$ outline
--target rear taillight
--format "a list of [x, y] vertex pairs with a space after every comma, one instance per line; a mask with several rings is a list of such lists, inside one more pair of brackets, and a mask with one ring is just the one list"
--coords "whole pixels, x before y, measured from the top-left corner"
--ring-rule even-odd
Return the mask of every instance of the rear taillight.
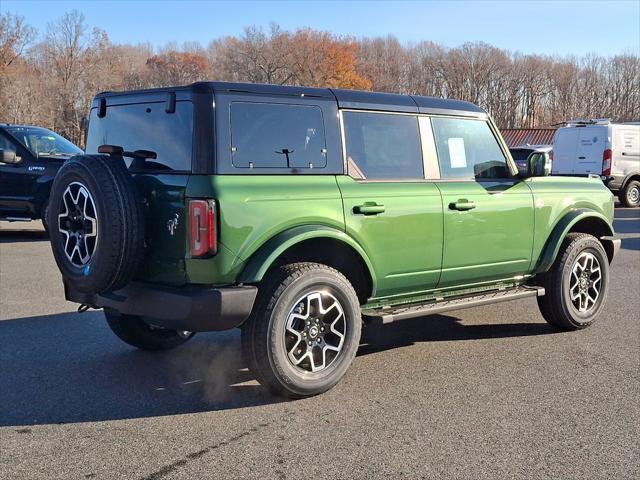
[[553, 161], [554, 153], [553, 155], [553, 150], [550, 150], [549, 153], [549, 157], [551, 161]]
[[190, 237], [190, 252], [192, 257], [200, 258], [214, 255], [217, 251], [217, 230], [216, 205], [214, 200], [190, 200], [189, 205]]
[[611, 169], [612, 153], [611, 149], [605, 149], [603, 153], [602, 170], [602, 175], [605, 176], [609, 176], [611, 173]]

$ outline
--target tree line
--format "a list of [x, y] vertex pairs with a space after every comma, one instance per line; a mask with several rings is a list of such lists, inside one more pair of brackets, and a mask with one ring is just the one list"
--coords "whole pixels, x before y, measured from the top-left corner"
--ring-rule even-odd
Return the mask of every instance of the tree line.
[[470, 101], [484, 107], [502, 128], [549, 126], [573, 118], [607, 117], [617, 121], [640, 120], [640, 57], [638, 52], [618, 53], [610, 56], [588, 55], [580, 58], [525, 54], [503, 50], [482, 42], [467, 43], [452, 49], [429, 41], [403, 45], [396, 37], [354, 38], [306, 28], [287, 32], [274, 23], [267, 30], [250, 26], [239, 35], [213, 39], [206, 47], [198, 43], [168, 44], [158, 49], [150, 44], [119, 44], [111, 42], [106, 31], [89, 27], [81, 13], [72, 10], [48, 25], [44, 32], [38, 32], [21, 17], [8, 13], [0, 14], [0, 122], [36, 124], [54, 129], [82, 147], [87, 113], [93, 96], [100, 91], [133, 89], [185, 84], [201, 80], [220, 80], [359, 89], [454, 98]]

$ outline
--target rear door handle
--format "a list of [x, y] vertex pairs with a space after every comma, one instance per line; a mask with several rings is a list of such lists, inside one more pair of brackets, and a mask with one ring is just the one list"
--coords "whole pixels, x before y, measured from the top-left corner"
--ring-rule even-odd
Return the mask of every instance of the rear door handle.
[[583, 160], [587, 158], [584, 156], [579, 156], [578, 159]]
[[353, 213], [363, 215], [377, 215], [385, 212], [385, 205], [379, 205], [372, 203], [366, 203], [363, 205], [358, 205], [353, 207]]
[[465, 200], [460, 200], [456, 202], [451, 202], [449, 205], [449, 209], [451, 210], [466, 211], [476, 208], [476, 206], [474, 202]]

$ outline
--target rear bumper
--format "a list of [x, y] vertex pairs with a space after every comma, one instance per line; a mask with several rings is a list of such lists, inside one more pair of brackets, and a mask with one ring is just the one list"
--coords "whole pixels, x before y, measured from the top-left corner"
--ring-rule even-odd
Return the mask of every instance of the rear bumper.
[[102, 294], [85, 294], [77, 291], [64, 281], [65, 295], [67, 300], [97, 308], [109, 308], [124, 314], [153, 318], [153, 324], [167, 328], [192, 331], [219, 331], [238, 327], [247, 319], [251, 312], [257, 293], [257, 286], [241, 286], [214, 288], [196, 286], [176, 287], [169, 287], [138, 282], [133, 282], [120, 290]]

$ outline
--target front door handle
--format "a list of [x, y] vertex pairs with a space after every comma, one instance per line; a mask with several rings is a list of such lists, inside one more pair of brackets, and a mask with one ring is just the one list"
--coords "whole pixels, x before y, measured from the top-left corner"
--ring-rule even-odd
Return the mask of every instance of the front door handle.
[[466, 211], [476, 208], [476, 206], [474, 202], [465, 200], [460, 200], [456, 202], [451, 202], [449, 205], [449, 209], [451, 210]]
[[353, 214], [370, 215], [377, 215], [385, 212], [385, 205], [380, 205], [373, 203], [366, 203], [363, 205], [358, 205], [353, 207]]

